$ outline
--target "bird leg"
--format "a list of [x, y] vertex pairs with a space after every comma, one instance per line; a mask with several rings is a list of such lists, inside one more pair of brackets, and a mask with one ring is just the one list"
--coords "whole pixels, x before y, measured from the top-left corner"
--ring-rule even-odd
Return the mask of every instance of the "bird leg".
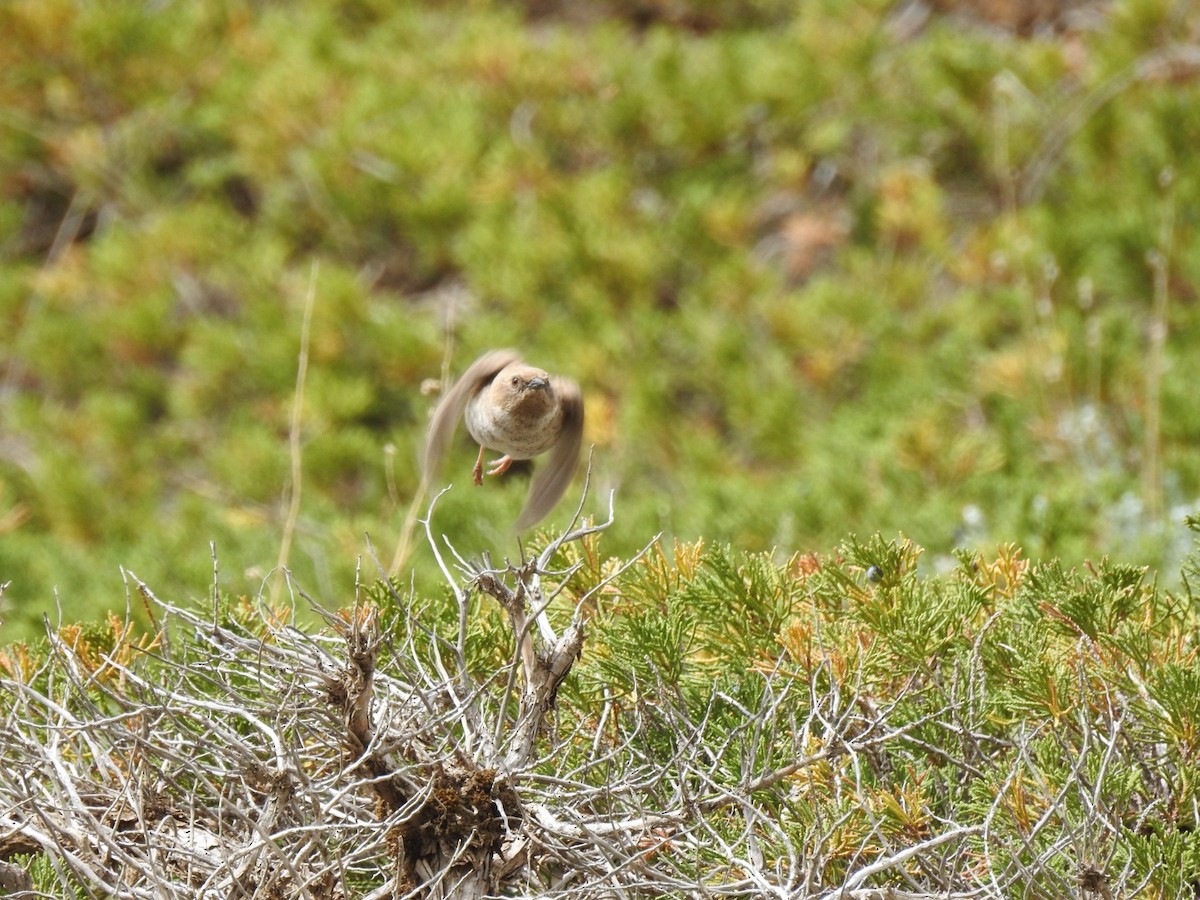
[[472, 473], [473, 477], [473, 481], [476, 486], [481, 486], [483, 482], [482, 476], [483, 468], [483, 459], [485, 448], [481, 445], [477, 459], [474, 465]]
[[[506, 472], [511, 465], [513, 460], [510, 456], [506, 455], [490, 462], [487, 472], [488, 476], [495, 476]], [[472, 471], [473, 480], [476, 485], [482, 485], [483, 481], [483, 460], [485, 448], [481, 446], [478, 456]]]

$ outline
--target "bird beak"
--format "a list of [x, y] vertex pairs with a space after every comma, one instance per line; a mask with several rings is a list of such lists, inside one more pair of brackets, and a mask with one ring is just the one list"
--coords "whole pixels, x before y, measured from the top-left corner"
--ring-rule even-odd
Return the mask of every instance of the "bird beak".
[[542, 389], [548, 385], [548, 380], [539, 376], [535, 376], [528, 381], [527, 386], [531, 389]]

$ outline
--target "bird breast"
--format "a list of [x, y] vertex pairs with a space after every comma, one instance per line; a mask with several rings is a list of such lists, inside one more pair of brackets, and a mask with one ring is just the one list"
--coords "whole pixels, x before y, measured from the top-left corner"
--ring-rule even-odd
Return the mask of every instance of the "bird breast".
[[503, 453], [514, 459], [529, 459], [546, 451], [554, 445], [561, 430], [563, 413], [558, 399], [550, 385], [540, 389], [527, 389], [515, 394], [504, 384], [494, 384], [482, 391], [468, 403], [465, 416], [468, 431], [479, 444], [489, 449]]

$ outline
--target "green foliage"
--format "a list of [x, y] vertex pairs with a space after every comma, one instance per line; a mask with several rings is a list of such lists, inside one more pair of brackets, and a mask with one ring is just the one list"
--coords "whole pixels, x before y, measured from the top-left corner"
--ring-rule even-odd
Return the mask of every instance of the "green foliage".
[[[844, 695], [850, 709], [888, 710], [904, 733], [852, 777], [861, 788], [852, 801], [834, 787], [852, 774], [841, 762], [808, 767], [786, 798], [771, 790], [760, 798], [801, 842], [822, 833], [823, 883], [838, 883], [878, 833], [921, 840], [930, 821], [989, 822], [988, 865], [1040, 872], [1029, 888], [1038, 896], [1064, 895], [1089, 859], [1111, 874], [1127, 866], [1163, 897], [1186, 897], [1199, 873], [1190, 800], [1197, 775], [1196, 727], [1200, 720], [1195, 650], [1183, 636], [1195, 627], [1196, 599], [1164, 592], [1137, 567], [1108, 563], [1073, 571], [1054, 561], [1030, 567], [1011, 546], [991, 558], [965, 554], [959, 571], [933, 578], [917, 565], [922, 550], [907, 540], [886, 541], [876, 536], [865, 542], [851, 538], [832, 559], [796, 558], [781, 564], [724, 547], [676, 546], [673, 559], [657, 546], [613, 588], [621, 599], [595, 621], [579, 682], [606, 687], [571, 694], [573, 704], [626, 695], [626, 702], [657, 712], [683, 704], [703, 708], [703, 742], [733, 750], [724, 759], [784, 764], [818, 750], [836, 734], [795, 730], [818, 695]], [[783, 673], [806, 684], [783, 701], [776, 699]], [[720, 769], [731, 790], [747, 778], [746, 769]], [[668, 740], [655, 751], [664, 766], [680, 751]], [[1101, 808], [1120, 833], [1110, 835], [1096, 823]], [[755, 711], [771, 708], [770, 724], [753, 725]], [[763, 747], [758, 727], [772, 734]]]
[[[453, 373], [486, 347], [509, 344], [585, 385], [598, 484], [619, 484], [617, 552], [629, 554], [653, 531], [752, 549], [828, 548], [847, 531], [910, 533], [937, 556], [1014, 539], [1034, 555], [1173, 567], [1183, 552], [1171, 523], [1200, 492], [1200, 409], [1189, 379], [1200, 324], [1194, 294], [1200, 181], [1191, 159], [1200, 131], [1200, 96], [1183, 40], [1197, 28], [1195, 9], [1165, 2], [1115, 2], [1084, 31], [1017, 36], [937, 12], [914, 34], [885, 2], [602, 3], [582, 22], [554, 3], [219, 3], [82, 7], [66, 0], [18, 0], [0, 9], [0, 242], [0, 574], [12, 583], [4, 613], [15, 632], [31, 629], [59, 592], [71, 618], [108, 595], [121, 563], [169, 591], [203, 584], [207, 541], [216, 540], [241, 593], [254, 594], [280, 546], [292, 490], [302, 496], [292, 568], [332, 592], [350, 584], [365, 532], [386, 557], [418, 485], [416, 458], [430, 404], [420, 384], [440, 375], [447, 328], [454, 336]], [[460, 486], [439, 504], [437, 527], [466, 545], [515, 552], [505, 529], [524, 486], [515, 478], [468, 490], [464, 449], [445, 476]], [[288, 443], [304, 301], [316, 297], [300, 436], [302, 483], [293, 486]], [[707, 578], [750, 580], [733, 607], [771, 623], [787, 592], [712, 562]], [[1147, 381], [1148, 336], [1165, 328], [1162, 385]], [[899, 640], [912, 642], [962, 611], [952, 605]]]
[[[1191, 795], [1200, 772], [1196, 741], [1200, 691], [1195, 650], [1184, 636], [1195, 628], [1196, 598], [1172, 596], [1146, 580], [1144, 569], [1106, 562], [1082, 572], [1052, 562], [1029, 567], [1010, 546], [991, 558], [965, 556], [962, 570], [939, 577], [921, 573], [919, 546], [876, 536], [865, 542], [850, 538], [832, 559], [798, 558], [781, 564], [724, 547], [676, 547], [674, 561], [657, 546], [615, 587], [623, 602], [595, 624], [579, 680], [608, 687], [572, 695], [572, 703], [627, 694], [629, 703], [660, 711], [688, 701], [705, 726], [699, 741], [733, 750], [724, 757], [784, 766], [846, 736], [838, 731], [797, 731], [819, 695], [844, 696], [844, 716], [862, 710], [888, 716], [904, 735], [851, 768], [835, 760], [808, 766], [785, 797], [771, 790], [762, 797], [800, 844], [821, 833], [822, 883], [836, 884], [869, 849], [873, 833], [922, 840], [931, 821], [989, 822], [988, 865], [1040, 872], [1029, 888], [1037, 896], [1063, 896], [1089, 859], [1111, 874], [1127, 866], [1163, 897], [1186, 897], [1200, 872]], [[749, 776], [736, 768], [718, 770], [732, 791]], [[805, 685], [780, 701], [780, 681], [793, 678]], [[657, 749], [664, 766], [679, 749], [669, 742]], [[1120, 833], [1108, 835], [1095, 819], [1100, 810]], [[755, 726], [755, 712], [770, 708], [770, 718]], [[854, 799], [834, 787], [858, 784]]]

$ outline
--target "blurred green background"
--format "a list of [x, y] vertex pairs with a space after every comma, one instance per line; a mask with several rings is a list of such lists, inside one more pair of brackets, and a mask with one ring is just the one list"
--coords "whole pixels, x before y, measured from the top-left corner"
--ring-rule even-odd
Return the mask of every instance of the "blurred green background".
[[[287, 563], [305, 589], [332, 605], [349, 601], [367, 533], [386, 566], [417, 484], [417, 455], [447, 348], [455, 374], [486, 348], [510, 345], [584, 385], [595, 464], [590, 511], [603, 513], [615, 489], [617, 520], [604, 549], [629, 554], [658, 532], [758, 548], [828, 551], [847, 533], [902, 532], [934, 552], [1017, 541], [1029, 556], [1111, 556], [1174, 571], [1200, 491], [1197, 286], [1200, 281], [1200, 6], [1179, 0], [912, 2], [832, 0], [647, 0], [498, 2], [10, 0], [0, 6], [0, 369], [0, 578], [6, 635], [24, 634], [45, 613], [90, 618], [127, 602], [120, 565], [169, 598], [204, 597], [212, 581], [214, 541], [225, 589], [257, 595], [279, 559], [292, 487], [288, 437], [306, 299], [312, 295], [312, 328], [302, 414], [300, 512]], [[466, 438], [453, 458], [434, 524], [465, 553], [516, 553], [508, 528], [525, 495], [520, 476], [472, 488]], [[431, 590], [439, 576], [420, 543], [403, 577]], [[548, 523], [562, 526], [578, 494], [574, 490]]]

